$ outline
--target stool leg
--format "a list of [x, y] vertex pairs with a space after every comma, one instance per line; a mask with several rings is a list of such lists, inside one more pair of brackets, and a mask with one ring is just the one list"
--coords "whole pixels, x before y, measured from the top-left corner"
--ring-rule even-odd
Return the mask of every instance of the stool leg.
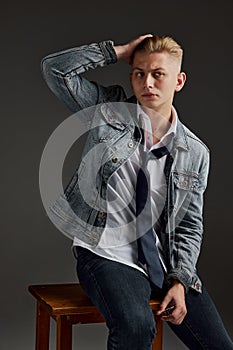
[[37, 304], [37, 311], [36, 330], [36, 350], [49, 350], [49, 342], [50, 322], [50, 316], [48, 312], [44, 306], [38, 301]]
[[152, 350], [162, 350], [163, 331], [163, 320], [162, 322], [161, 318], [155, 317], [156, 319], [156, 326], [157, 332], [156, 336], [152, 345]]
[[72, 325], [69, 321], [68, 316], [60, 316], [56, 318], [57, 324], [57, 350], [72, 350]]

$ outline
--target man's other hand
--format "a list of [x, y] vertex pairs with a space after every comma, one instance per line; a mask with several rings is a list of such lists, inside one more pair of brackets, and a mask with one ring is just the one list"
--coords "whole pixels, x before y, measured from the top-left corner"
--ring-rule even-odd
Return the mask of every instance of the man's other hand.
[[[172, 287], [170, 288], [162, 302], [159, 310], [157, 313], [158, 316], [161, 316], [162, 320], [171, 322], [172, 323], [177, 325], [181, 324], [187, 312], [185, 300], [185, 291], [184, 287], [179, 281], [175, 280], [174, 281]], [[174, 306], [172, 313], [168, 315], [164, 314], [166, 308], [171, 307], [169, 306]]]

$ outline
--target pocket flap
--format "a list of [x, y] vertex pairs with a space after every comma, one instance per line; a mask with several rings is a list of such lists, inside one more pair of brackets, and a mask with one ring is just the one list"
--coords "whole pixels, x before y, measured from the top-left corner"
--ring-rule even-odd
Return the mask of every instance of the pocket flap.
[[199, 182], [197, 174], [180, 172], [173, 172], [173, 180], [176, 187], [180, 189], [187, 190], [193, 190], [198, 189]]

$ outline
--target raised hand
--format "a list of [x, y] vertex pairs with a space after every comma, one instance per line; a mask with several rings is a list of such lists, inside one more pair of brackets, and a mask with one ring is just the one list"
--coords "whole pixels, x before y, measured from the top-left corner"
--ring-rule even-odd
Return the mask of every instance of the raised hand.
[[150, 34], [145, 34], [147, 35], [142, 35], [134, 39], [128, 43], [123, 45], [114, 46], [114, 49], [116, 53], [118, 60], [122, 60], [127, 63], [130, 64], [132, 54], [136, 46], [147, 37], [151, 37], [154, 35]]

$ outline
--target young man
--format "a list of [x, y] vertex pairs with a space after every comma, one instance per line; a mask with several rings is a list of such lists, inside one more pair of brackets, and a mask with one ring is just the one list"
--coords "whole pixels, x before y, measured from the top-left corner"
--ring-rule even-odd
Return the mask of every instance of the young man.
[[[42, 63], [43, 74], [50, 88], [68, 107], [73, 113], [94, 105], [98, 105], [93, 113], [86, 113], [90, 128], [80, 164], [64, 193], [52, 208], [50, 215], [60, 230], [74, 238], [74, 253], [77, 260], [77, 273], [83, 288], [105, 317], [109, 329], [108, 350], [150, 350], [155, 333], [156, 326], [148, 302], [152, 292], [163, 299], [158, 315], [168, 322], [170, 326], [189, 349], [215, 349], [228, 350], [233, 348], [232, 343], [212, 302], [196, 273], [196, 266], [202, 239], [202, 222], [203, 194], [206, 187], [209, 165], [209, 152], [206, 146], [179, 121], [176, 111], [172, 105], [174, 94], [183, 88], [186, 78], [185, 73], [181, 72], [182, 49], [171, 37], [162, 38], [148, 34], [137, 38], [126, 45], [116, 46], [110, 41], [82, 46], [47, 56]], [[81, 76], [85, 71], [117, 62], [118, 59], [131, 64], [130, 80], [134, 96], [128, 99], [121, 86], [102, 86]], [[163, 313], [169, 306], [173, 307], [170, 314]], [[144, 180], [140, 173], [143, 166]], [[139, 208], [143, 201], [143, 209]]]

